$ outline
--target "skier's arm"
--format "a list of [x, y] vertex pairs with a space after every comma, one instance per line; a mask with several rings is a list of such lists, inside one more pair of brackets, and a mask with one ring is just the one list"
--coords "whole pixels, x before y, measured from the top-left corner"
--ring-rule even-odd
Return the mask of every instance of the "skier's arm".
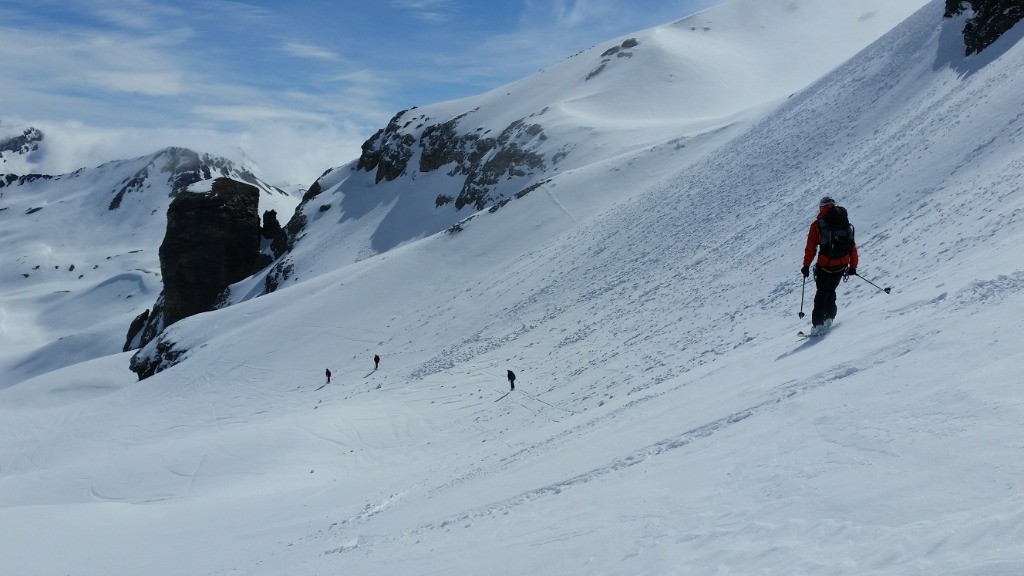
[[820, 231], [816, 220], [811, 223], [806, 244], [803, 262], [803, 266], [809, 266], [813, 261], [817, 253], [817, 249], [820, 242]]

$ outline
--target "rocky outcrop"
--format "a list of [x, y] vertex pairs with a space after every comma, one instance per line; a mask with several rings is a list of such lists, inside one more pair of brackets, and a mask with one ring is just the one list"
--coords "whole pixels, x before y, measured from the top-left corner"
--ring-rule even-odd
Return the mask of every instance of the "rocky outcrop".
[[412, 146], [416, 141], [415, 136], [400, 131], [409, 124], [402, 126], [401, 120], [408, 110], [400, 112], [393, 117], [386, 128], [379, 130], [361, 146], [362, 152], [356, 168], [370, 172], [376, 170], [375, 182], [379, 184], [382, 180], [393, 181], [404, 173], [408, 162], [413, 154]]
[[28, 154], [34, 151], [38, 150], [40, 142], [44, 141], [44, 135], [40, 130], [30, 127], [23, 130], [22, 133], [16, 136], [5, 138], [0, 138], [0, 160], [8, 153], [22, 155]]
[[[227, 287], [253, 274], [261, 262], [260, 244], [263, 234], [258, 213], [259, 190], [254, 186], [226, 178], [218, 178], [213, 183], [210, 193], [180, 192], [168, 209], [166, 234], [159, 251], [164, 289], [151, 313], [135, 319], [127, 336], [125, 348], [146, 347], [132, 359], [132, 369], [143, 379], [161, 364], [152, 362], [156, 349], [148, 344], [159, 336], [165, 328], [184, 318], [214, 309], [220, 297]], [[162, 349], [166, 351], [175, 347], [166, 341]], [[266, 221], [276, 223], [276, 217], [268, 217]], [[266, 233], [281, 235], [279, 230]]]
[[164, 288], [164, 320], [167, 327], [183, 318], [212, 309], [219, 295], [229, 285], [245, 278], [253, 273], [258, 260], [261, 231], [258, 210], [259, 193], [257, 187], [225, 178], [220, 178], [214, 181], [211, 193], [181, 192], [168, 208], [167, 232], [159, 250]]
[[602, 59], [599, 65], [590, 72], [585, 78], [587, 82], [603, 72], [612, 61], [612, 56], [619, 58], [633, 58], [633, 53], [632, 49], [638, 46], [639, 42], [634, 38], [630, 38], [617, 45], [605, 50], [601, 55]]
[[126, 338], [126, 342], [123, 348], [123, 353], [141, 347], [141, 339], [143, 331], [149, 320], [151, 311], [147, 309], [133, 320], [129, 327]]
[[1015, 25], [1024, 18], [1024, 4], [1019, 0], [946, 0], [945, 9], [945, 17], [949, 18], [961, 14], [966, 10], [971, 10], [974, 15], [967, 20], [963, 31], [966, 55], [979, 53], [992, 44]]
[[[440, 123], [430, 124], [425, 115], [406, 119], [407, 110], [397, 114], [388, 125], [363, 144], [363, 152], [356, 166], [358, 170], [376, 171], [375, 182], [391, 181], [407, 173], [419, 143], [418, 171], [425, 173], [446, 168], [449, 176], [462, 178], [461, 192], [454, 198], [454, 206], [458, 211], [469, 204], [479, 211], [496, 200], [492, 190], [501, 179], [524, 178], [545, 168], [544, 157], [535, 151], [536, 145], [546, 139], [541, 125], [526, 118], [511, 122], [498, 136], [488, 136], [487, 130], [459, 131], [460, 123], [475, 110]], [[453, 197], [441, 194], [435, 200], [435, 208], [451, 203]], [[418, 137], [406, 130], [419, 133]]]
[[29, 174], [25, 175], [7, 174], [0, 177], [0, 188], [12, 185], [21, 185], [32, 182], [36, 180], [49, 180], [53, 179], [53, 176], [40, 174]]
[[187, 351], [176, 348], [176, 344], [162, 337], [146, 349], [132, 357], [130, 361], [130, 369], [137, 374], [140, 380], [147, 378], [180, 362]]

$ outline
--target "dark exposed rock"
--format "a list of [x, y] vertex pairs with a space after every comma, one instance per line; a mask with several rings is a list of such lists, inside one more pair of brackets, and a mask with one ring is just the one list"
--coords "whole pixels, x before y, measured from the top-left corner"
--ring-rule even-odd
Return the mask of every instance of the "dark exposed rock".
[[604, 51], [601, 55], [602, 60], [599, 65], [589, 72], [584, 80], [590, 80], [603, 72], [611, 61], [611, 56], [615, 56], [618, 58], [631, 58], [634, 54], [629, 50], [639, 45], [639, 43], [635, 38], [631, 38], [624, 41], [619, 45], [614, 46]]
[[[541, 165], [533, 160], [533, 155], [540, 161], [540, 156], [527, 154], [521, 144], [520, 134], [526, 134], [528, 139], [543, 137], [540, 124], [528, 124], [523, 120], [512, 123], [498, 138], [488, 138], [476, 133], [458, 134], [459, 122], [470, 113], [466, 113], [442, 123], [423, 127], [419, 139], [420, 152], [419, 172], [431, 172], [447, 165], [454, 165], [448, 175], [467, 175], [470, 188], [474, 188], [473, 180], [481, 173], [487, 174], [517, 164]], [[363, 152], [357, 164], [357, 169], [368, 171], [376, 170], [375, 182], [394, 180], [407, 172], [409, 162], [413, 156], [417, 137], [403, 131], [413, 121], [401, 122], [407, 111], [402, 111], [393, 118], [385, 129], [379, 131], [362, 145]], [[497, 155], [503, 156], [489, 166], [481, 166], [482, 161], [493, 149], [509, 145], [509, 150], [498, 150]], [[456, 203], [456, 208], [460, 209], [464, 204]]]
[[[319, 180], [310, 187], [304, 195], [301, 202], [305, 203], [311, 200], [317, 196], [322, 192], [322, 187], [319, 185]], [[326, 171], [322, 177], [327, 175], [331, 171]]]
[[278, 220], [276, 210], [268, 210], [264, 212], [262, 219], [261, 234], [264, 238], [271, 239], [284, 231]]
[[530, 151], [530, 142], [546, 139], [540, 124], [528, 124], [522, 120], [511, 123], [493, 142], [487, 142], [484, 147], [488, 152], [495, 150], [482, 165], [478, 160], [468, 167], [467, 176], [460, 193], [455, 202], [456, 210], [471, 204], [478, 210], [486, 207], [494, 198], [490, 192], [502, 177], [524, 177], [532, 172], [545, 169], [542, 155]]
[[4, 153], [25, 154], [38, 150], [40, 142], [44, 140], [44, 134], [39, 130], [30, 126], [24, 130], [21, 134], [8, 138], [0, 139], [0, 158], [3, 158]]
[[0, 188], [13, 185], [21, 185], [41, 179], [46, 180], [50, 180], [54, 176], [39, 174], [18, 175], [10, 173], [0, 177]]
[[139, 317], [132, 324], [126, 344], [127, 348], [146, 347], [132, 358], [132, 368], [142, 379], [162, 369], [179, 354], [166, 342], [157, 347], [159, 360], [152, 359], [153, 347], [147, 345], [160, 336], [165, 328], [186, 317], [214, 309], [226, 287], [255, 273], [259, 266], [269, 263], [260, 254], [261, 227], [258, 212], [259, 190], [254, 186], [226, 178], [217, 178], [210, 193], [180, 192], [168, 208], [167, 231], [159, 252], [164, 290], [147, 318]]
[[[264, 211], [261, 233], [262, 237], [270, 240], [270, 247], [273, 258], [277, 258], [284, 254], [289, 248], [289, 241], [287, 232], [280, 224], [277, 218], [276, 211], [272, 210]], [[263, 268], [265, 264], [258, 267]]]
[[392, 181], [402, 175], [405, 171], [409, 160], [413, 154], [412, 146], [417, 139], [410, 134], [402, 133], [401, 120], [408, 110], [400, 112], [393, 117], [385, 129], [379, 130], [362, 145], [362, 153], [358, 161], [357, 168], [368, 171], [377, 170], [375, 181], [379, 183], [383, 180]]
[[[532, 150], [535, 144], [546, 139], [541, 125], [521, 119], [512, 123], [497, 137], [488, 137], [478, 131], [459, 134], [459, 123], [474, 110], [443, 122], [423, 127], [418, 140], [420, 149], [419, 172], [431, 172], [450, 165], [448, 176], [465, 176], [460, 194], [453, 200], [457, 210], [470, 205], [482, 210], [492, 199], [494, 186], [503, 178], [525, 177], [533, 172], [544, 168], [544, 157]], [[413, 146], [418, 139], [411, 134], [402, 132], [413, 120], [402, 121], [408, 110], [394, 116], [386, 128], [379, 131], [362, 145], [363, 152], [355, 168], [367, 171], [377, 170], [376, 182], [395, 179], [407, 171], [409, 161], [414, 155]], [[452, 201], [450, 196], [442, 194], [435, 197], [435, 207], [441, 207]]]
[[590, 80], [600, 74], [607, 66], [609, 60], [605, 60], [594, 69], [590, 72], [588, 74], [585, 78], [585, 80]]
[[123, 348], [123, 353], [139, 347], [139, 342], [137, 339], [140, 335], [148, 320], [150, 315], [150, 310], [148, 309], [133, 320], [128, 331], [125, 344]]
[[944, 17], [949, 18], [960, 14], [969, 9], [975, 14], [967, 20], [963, 31], [966, 55], [979, 53], [997, 40], [1007, 31], [1024, 18], [1024, 2], [1020, 0], [946, 0]]
[[245, 278], [254, 272], [259, 252], [260, 227], [258, 213], [259, 192], [256, 187], [226, 178], [219, 178], [214, 181], [211, 194], [180, 192], [168, 209], [167, 231], [159, 252], [164, 286], [165, 306], [165, 325], [169, 326], [183, 318], [212, 309], [218, 295], [229, 285]]
[[265, 278], [264, 292], [268, 294], [275, 291], [280, 285], [284, 281], [291, 277], [294, 271], [294, 265], [286, 259], [281, 259], [274, 267]]
[[458, 122], [467, 115], [463, 114], [443, 123], [429, 126], [424, 129], [420, 138], [420, 145], [422, 149], [419, 168], [421, 172], [431, 172], [445, 165], [453, 163], [460, 164], [465, 161], [470, 152], [469, 148], [479, 141], [479, 136], [474, 134], [460, 136], [457, 132]]
[[175, 344], [162, 336], [159, 340], [139, 353], [135, 354], [130, 361], [130, 369], [137, 374], [140, 380], [147, 378], [178, 363], [187, 351], [175, 348]]
[[[523, 180], [522, 185], [528, 185], [530, 177], [545, 168], [545, 156], [538, 151], [542, 142], [547, 139], [542, 126], [530, 120], [547, 112], [545, 108], [525, 118], [512, 122], [496, 137], [483, 127], [463, 128], [467, 118], [478, 110], [471, 110], [443, 122], [432, 122], [426, 114], [411, 115], [409, 109], [396, 114], [386, 126], [363, 143], [361, 157], [350, 169], [354, 171], [375, 172], [375, 183], [393, 180], [416, 169], [413, 160], [418, 154], [418, 172], [426, 173], [445, 170], [453, 185], [451, 189], [442, 191], [432, 190], [435, 209], [454, 204], [455, 211], [469, 205], [481, 210], [508, 194], [509, 181]], [[319, 179], [309, 190], [285, 227], [287, 247], [283, 251], [273, 250], [277, 259], [299, 240], [314, 209], [308, 204], [323, 191]], [[279, 262], [267, 277], [267, 292], [273, 291], [291, 272]], [[563, 150], [555, 153], [554, 162], [565, 157], [569, 151]], [[316, 208], [322, 211], [333, 204], [325, 203]]]

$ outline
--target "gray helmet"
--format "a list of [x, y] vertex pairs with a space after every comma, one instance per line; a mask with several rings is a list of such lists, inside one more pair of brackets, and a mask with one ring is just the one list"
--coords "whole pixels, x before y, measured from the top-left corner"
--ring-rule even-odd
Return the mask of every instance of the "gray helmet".
[[834, 205], [835, 203], [834, 199], [829, 196], [825, 196], [821, 198], [819, 205], [821, 207], [823, 207], [827, 205]]

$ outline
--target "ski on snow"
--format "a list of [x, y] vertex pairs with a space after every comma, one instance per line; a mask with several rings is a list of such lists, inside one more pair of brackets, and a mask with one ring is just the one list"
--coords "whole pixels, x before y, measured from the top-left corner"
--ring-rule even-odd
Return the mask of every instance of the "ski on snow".
[[837, 324], [833, 324], [833, 325], [815, 334], [807, 332], [801, 331], [798, 332], [797, 336], [802, 339], [808, 339], [820, 337], [824, 336], [830, 332]]

